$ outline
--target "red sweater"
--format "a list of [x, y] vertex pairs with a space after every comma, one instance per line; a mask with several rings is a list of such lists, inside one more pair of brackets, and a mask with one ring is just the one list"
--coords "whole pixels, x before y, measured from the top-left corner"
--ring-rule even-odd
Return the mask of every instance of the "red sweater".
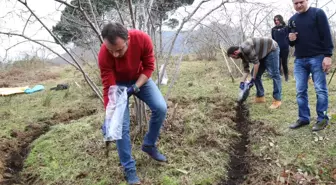
[[104, 105], [105, 109], [109, 100], [108, 95], [109, 87], [116, 84], [116, 82], [127, 82], [139, 79], [140, 74], [143, 74], [150, 78], [155, 67], [155, 61], [153, 49], [153, 45], [150, 37], [145, 33], [139, 30], [129, 30], [128, 33], [129, 37], [128, 42], [128, 48], [126, 52], [122, 58], [116, 58], [111, 54], [109, 52], [104, 43], [101, 47], [98, 56], [98, 60], [101, 76], [103, 87]]

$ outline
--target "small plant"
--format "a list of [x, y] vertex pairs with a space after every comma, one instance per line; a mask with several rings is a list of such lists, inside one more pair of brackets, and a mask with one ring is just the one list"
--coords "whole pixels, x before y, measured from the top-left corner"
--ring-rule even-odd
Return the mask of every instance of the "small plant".
[[63, 97], [65, 100], [68, 96], [69, 98], [70, 92], [70, 91], [71, 90], [67, 89]]
[[48, 107], [50, 106], [52, 98], [52, 96], [49, 92], [45, 98], [44, 98], [43, 102], [43, 106]]

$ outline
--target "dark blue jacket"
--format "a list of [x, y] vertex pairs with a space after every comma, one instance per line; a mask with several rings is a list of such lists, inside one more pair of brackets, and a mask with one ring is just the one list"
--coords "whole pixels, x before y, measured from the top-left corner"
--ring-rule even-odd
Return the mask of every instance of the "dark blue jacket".
[[287, 49], [288, 51], [289, 47], [289, 41], [288, 37], [289, 33], [289, 28], [286, 26], [275, 26], [274, 28], [273, 26], [271, 33], [273, 41], [274, 39], [277, 42], [280, 48], [280, 49], [284, 50]]
[[310, 7], [306, 12], [302, 13], [297, 13], [291, 17], [288, 24], [290, 28], [294, 31], [298, 33], [297, 36], [297, 40], [289, 43], [291, 46], [295, 46], [295, 51], [294, 55], [299, 58], [306, 57], [310, 57], [319, 55], [332, 56], [332, 52], [334, 47], [332, 42], [332, 38], [328, 21], [327, 17], [324, 11], [321, 9], [313, 7]]

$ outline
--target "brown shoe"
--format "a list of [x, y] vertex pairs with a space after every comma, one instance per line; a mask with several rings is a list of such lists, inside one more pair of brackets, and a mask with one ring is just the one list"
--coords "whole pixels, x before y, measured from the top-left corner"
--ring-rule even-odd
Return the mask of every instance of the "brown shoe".
[[282, 101], [274, 100], [273, 99], [272, 105], [268, 108], [272, 109], [276, 109], [279, 108], [282, 103], [280, 102]]
[[260, 97], [255, 97], [255, 103], [265, 103], [266, 101], [264, 96]]

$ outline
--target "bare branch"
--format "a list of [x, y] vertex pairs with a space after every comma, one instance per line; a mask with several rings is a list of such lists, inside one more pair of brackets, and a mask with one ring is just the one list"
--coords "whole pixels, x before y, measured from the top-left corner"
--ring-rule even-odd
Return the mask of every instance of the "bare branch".
[[336, 10], [332, 15], [328, 17], [328, 21], [329, 20], [336, 14]]
[[86, 20], [97, 35], [101, 43], [103, 43], [103, 39], [101, 35], [100, 36], [100, 31], [97, 29], [89, 18], [85, 11], [84, 10], [81, 5], [80, 0], [79, 1], [79, 9], [85, 17]]
[[[0, 31], [0, 34], [11, 36], [16, 36], [21, 37], [27, 40], [28, 41], [34, 42], [35, 43], [44, 47], [56, 55], [61, 58], [68, 63], [77, 69], [79, 69], [76, 65], [65, 58], [54, 50], [49, 47], [46, 45], [42, 43], [37, 40], [35, 40], [30, 37], [20, 34], [12, 33], [8, 32], [4, 32]], [[18, 43], [15, 45], [13, 47], [18, 45], [22, 43], [24, 42], [22, 42], [20, 43]]]
[[129, 8], [130, 13], [132, 22], [132, 27], [135, 28], [136, 27], [135, 24], [134, 16], [133, 11], [132, 4], [132, 0], [128, 0]]
[[116, 0], [115, 2], [116, 6], [118, 15], [119, 15], [119, 18], [122, 24], [124, 25], [125, 24], [120, 11], [119, 4]]
[[[65, 47], [60, 40], [41, 20], [27, 4], [27, 3], [20, 0], [18, 0], [19, 2], [23, 4], [36, 19], [46, 30], [59, 44], [70, 57], [75, 63], [77, 65], [76, 68], [82, 73], [84, 78], [87, 82], [91, 88], [97, 95], [101, 101], [102, 103], [103, 101], [102, 95], [99, 89], [92, 81], [84, 71], [80, 64], [77, 61], [74, 57]], [[27, 39], [29, 37], [27, 37], [23, 35], [21, 36]], [[33, 40], [29, 38], [30, 40], [34, 41]], [[43, 45], [43, 46], [47, 47], [44, 45]]]
[[[202, 0], [190, 15], [183, 19], [183, 20], [180, 26], [176, 32], [173, 40], [169, 50], [168, 54], [165, 58], [165, 62], [163, 66], [163, 70], [164, 72], [169, 61], [169, 59], [170, 57], [174, 46], [178, 35], [182, 29], [184, 25], [197, 11], [201, 6], [203, 4], [206, 2], [211, 1], [209, 0]], [[160, 84], [162, 80], [163, 76], [164, 73], [162, 73], [159, 78], [158, 80], [158, 84]]]
[[[182, 61], [184, 48], [186, 44], [190, 38], [191, 37], [191, 33], [200, 23], [201, 22], [209, 15], [216, 10], [222, 6], [229, 1], [221, 1], [223, 2], [209, 11], [202, 17], [198, 21], [191, 29], [188, 34], [188, 35], [185, 40], [182, 48], [182, 53], [180, 56], [179, 62], [176, 68], [176, 73], [174, 76], [174, 78], [170, 85], [170, 86], [168, 89], [168, 91], [165, 97], [165, 101], [166, 100], [168, 99], [170, 90], [173, 86], [175, 82], [178, 75], [180, 65], [181, 61]], [[164, 74], [165, 68], [167, 64], [166, 62], [163, 67], [162, 73], [160, 76], [159, 81], [158, 79], [158, 84], [160, 84]], [[188, 20], [190, 19], [193, 14], [191, 14]], [[193, 13], [194, 13], [198, 10], [195, 11], [194, 9]], [[198, 7], [197, 10], [200, 6], [200, 3]], [[174, 43], [174, 41], [172, 45], [173, 47]], [[186, 21], [185, 19], [184, 21]]]
[[319, 8], [321, 8], [321, 9], [327, 5], [331, 2], [333, 2], [333, 0], [331, 0], [329, 1]]
[[88, 0], [89, 5], [92, 16], [93, 16], [93, 20], [95, 21], [96, 26], [95, 27], [99, 33], [101, 32], [98, 24], [97, 19], [93, 10], [93, 6], [92, 5], [91, 0]]
[[66, 2], [67, 1], [59, 0], [55, 0], [55, 1], [65, 5], [73, 8], [73, 9], [77, 9], [80, 7], [78, 7]]
[[[76, 6], [72, 5], [62, 0], [55, 0], [55, 1], [63, 4], [67, 6], [71, 7], [75, 9], [77, 9], [84, 15], [85, 19], [89, 24], [90, 26], [97, 35], [101, 43], [103, 43], [103, 40], [101, 34], [100, 36], [100, 31], [98, 29], [92, 22], [89, 18], [87, 14], [84, 10], [81, 5], [80, 0], [78, 0], [78, 4], [80, 5]], [[97, 25], [98, 27], [98, 24]]]

